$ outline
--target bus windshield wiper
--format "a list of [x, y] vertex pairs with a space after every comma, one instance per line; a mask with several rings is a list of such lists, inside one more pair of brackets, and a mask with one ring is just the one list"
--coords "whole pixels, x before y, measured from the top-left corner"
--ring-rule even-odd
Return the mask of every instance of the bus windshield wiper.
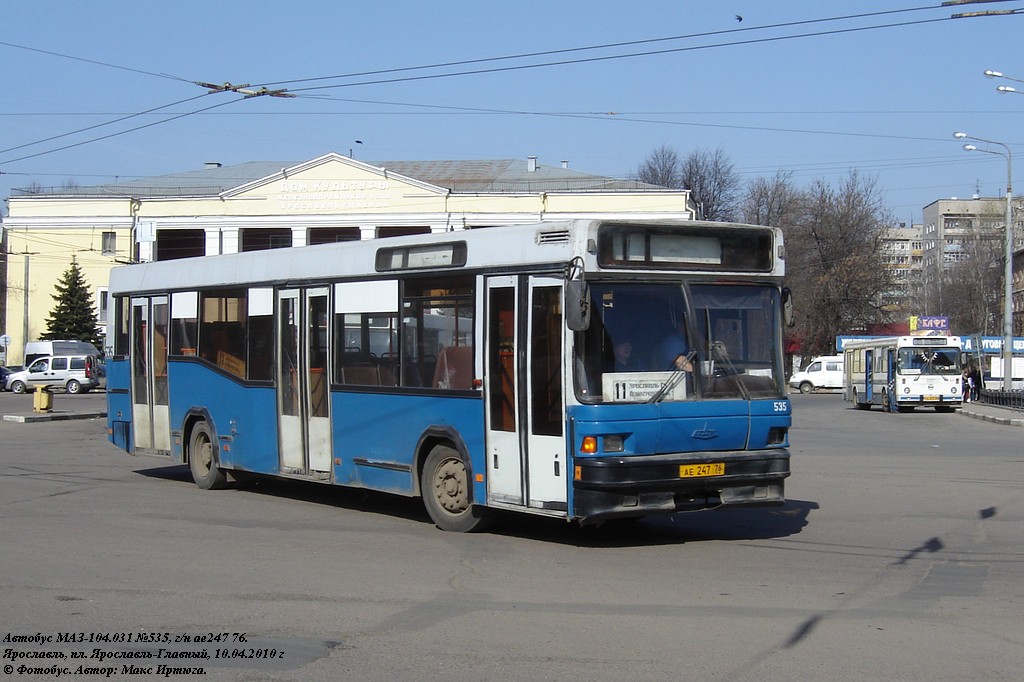
[[685, 356], [685, 362], [676, 364], [671, 374], [659, 390], [646, 401], [650, 404], [661, 402], [667, 394], [673, 390], [684, 377], [687, 371], [683, 368], [689, 365], [693, 369], [693, 360], [696, 355], [696, 351], [692, 351]]

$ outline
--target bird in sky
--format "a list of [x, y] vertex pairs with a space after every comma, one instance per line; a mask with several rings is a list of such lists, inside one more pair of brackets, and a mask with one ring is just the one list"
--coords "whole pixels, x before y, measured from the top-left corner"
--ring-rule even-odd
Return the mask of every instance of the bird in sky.
[[735, 15], [735, 19], [739, 22], [741, 22], [743, 21], [743, 17], [740, 15]]

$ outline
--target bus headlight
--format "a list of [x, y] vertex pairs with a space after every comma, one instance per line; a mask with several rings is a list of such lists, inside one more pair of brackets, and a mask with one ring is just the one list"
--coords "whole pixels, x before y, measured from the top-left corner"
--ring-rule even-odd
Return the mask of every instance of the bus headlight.
[[911, 389], [909, 388], [911, 387], [904, 387], [904, 392], [905, 394], [909, 394]]
[[[600, 441], [601, 451], [606, 452], [624, 452], [624, 436], [620, 434], [600, 436]], [[599, 450], [599, 437], [595, 436], [585, 436], [582, 440], [580, 446], [580, 453], [585, 454], [597, 454]]]
[[603, 450], [606, 452], [624, 452], [624, 440], [622, 435], [606, 435], [603, 439]]

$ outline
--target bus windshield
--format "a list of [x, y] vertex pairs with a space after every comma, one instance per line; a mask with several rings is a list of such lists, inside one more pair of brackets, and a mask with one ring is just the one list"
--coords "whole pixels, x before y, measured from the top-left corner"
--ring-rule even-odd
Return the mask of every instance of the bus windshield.
[[718, 398], [743, 399], [783, 396], [780, 343], [774, 330], [779, 329], [780, 299], [777, 289], [767, 286], [703, 284], [606, 282], [593, 280], [590, 284], [592, 317], [589, 329], [576, 334], [574, 366], [577, 395], [583, 402], [661, 402]]
[[929, 374], [950, 375], [958, 375], [961, 371], [959, 360], [960, 347], [901, 347], [898, 352], [898, 372], [903, 375], [925, 375]]

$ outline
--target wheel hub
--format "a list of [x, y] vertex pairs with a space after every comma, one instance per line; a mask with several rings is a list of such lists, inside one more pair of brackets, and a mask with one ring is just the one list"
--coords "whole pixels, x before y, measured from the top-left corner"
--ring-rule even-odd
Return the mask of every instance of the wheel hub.
[[459, 513], [468, 508], [468, 496], [465, 483], [466, 475], [465, 468], [461, 461], [449, 459], [442, 463], [437, 469], [435, 477], [435, 492], [436, 498], [443, 508], [450, 513]]

